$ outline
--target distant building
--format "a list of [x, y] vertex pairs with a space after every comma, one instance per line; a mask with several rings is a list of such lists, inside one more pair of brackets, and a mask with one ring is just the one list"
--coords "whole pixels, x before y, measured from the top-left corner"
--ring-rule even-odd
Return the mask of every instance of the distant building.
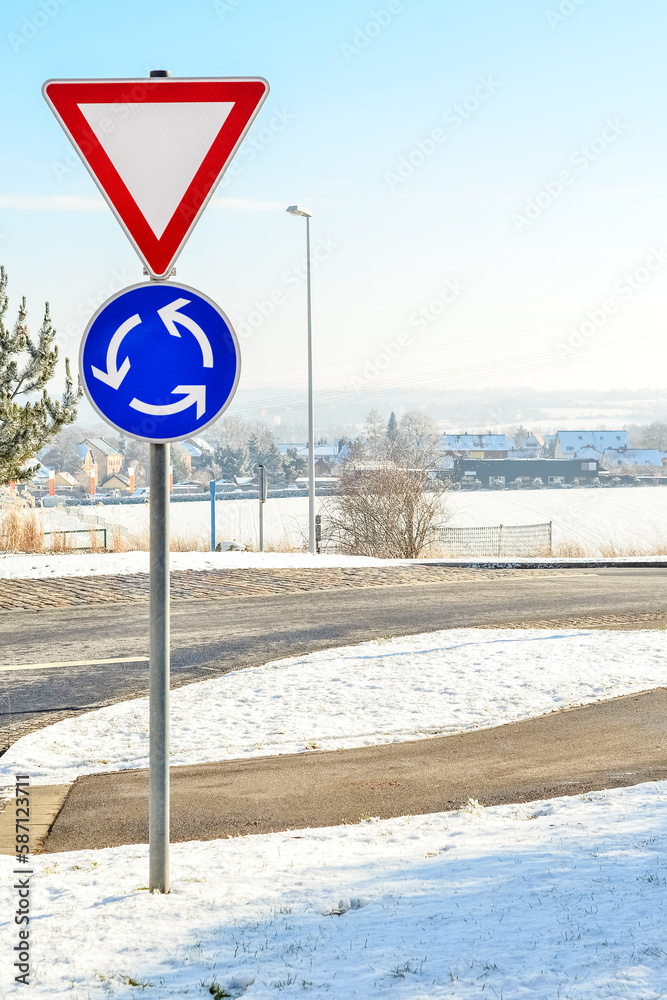
[[[90, 453], [99, 471], [99, 480], [103, 481], [113, 474], [120, 472], [123, 464], [123, 456], [116, 445], [101, 437], [83, 439], [79, 447], [85, 447]], [[84, 471], [89, 468], [86, 464], [87, 459], [84, 459]]]
[[519, 478], [533, 482], [537, 479], [541, 479], [544, 486], [552, 486], [573, 483], [575, 479], [588, 480], [597, 477], [599, 468], [597, 460], [536, 459], [476, 460], [469, 458], [463, 458], [455, 461], [454, 479], [462, 482], [467, 479], [472, 481], [477, 480], [485, 487], [506, 487]]
[[185, 465], [189, 473], [192, 471], [192, 462], [198, 460], [202, 455], [202, 450], [190, 441], [183, 441], [179, 443], [180, 447], [180, 452], [177, 452], [178, 456]]
[[440, 448], [443, 455], [459, 456], [466, 455], [471, 458], [490, 459], [496, 459], [507, 458], [510, 449], [510, 445], [505, 434], [469, 434], [445, 434]]
[[57, 490], [80, 491], [81, 487], [76, 478], [68, 472], [62, 471], [55, 473], [55, 487]]
[[326, 461], [324, 458], [317, 458], [314, 464], [315, 474], [316, 476], [327, 477], [331, 475], [332, 469], [331, 463]]
[[545, 440], [541, 435], [531, 432], [527, 437], [519, 448], [513, 447], [508, 454], [508, 458], [515, 459], [535, 459], [541, 456], [542, 450], [545, 446]]
[[[57, 493], [70, 492], [83, 493], [83, 489], [75, 477], [68, 473], [56, 471], [54, 475], [54, 487]], [[43, 464], [39, 470], [28, 483], [39, 493], [46, 493], [49, 491], [50, 479], [50, 472], [54, 470]]]
[[130, 488], [130, 479], [121, 473], [115, 473], [101, 483], [101, 488], [105, 490], [119, 490], [122, 492], [129, 492]]
[[186, 441], [182, 442], [184, 446], [188, 444], [194, 445], [199, 452], [211, 456], [215, 453], [215, 447], [203, 438], [198, 436], [190, 438]]
[[615, 467], [627, 465], [630, 466], [653, 466], [657, 468], [662, 468], [667, 461], [667, 454], [654, 449], [630, 449], [625, 451], [615, 450], [606, 450], [603, 455], [602, 461], [604, 466], [610, 469]]
[[557, 431], [554, 452], [554, 458], [570, 458], [591, 457], [600, 460], [606, 450], [628, 451], [630, 444], [628, 432], [624, 430], [603, 431], [599, 430], [585, 430], [581, 431]]
[[[333, 444], [315, 445], [314, 452], [315, 459], [321, 458], [327, 461], [334, 461], [338, 455], [340, 449], [338, 441]], [[278, 447], [282, 455], [286, 455], [288, 451], [295, 450], [298, 456], [307, 457], [309, 451], [307, 443], [298, 442], [300, 443], [279, 443]]]

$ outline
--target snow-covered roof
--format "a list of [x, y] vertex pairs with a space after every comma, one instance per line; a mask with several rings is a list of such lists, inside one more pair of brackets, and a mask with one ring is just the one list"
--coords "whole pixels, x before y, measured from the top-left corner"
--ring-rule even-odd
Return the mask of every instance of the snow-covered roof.
[[601, 453], [608, 449], [627, 449], [630, 445], [628, 432], [624, 430], [584, 430], [580, 431], [557, 431], [558, 442], [563, 453], [579, 457], [579, 453], [586, 447], [591, 447]]
[[509, 445], [505, 434], [444, 434], [444, 441], [445, 447], [449, 450], [467, 451], [468, 450], [488, 450], [492, 451], [509, 450]]
[[75, 477], [66, 471], [62, 471], [55, 474], [57, 477], [63, 480], [72, 486], [78, 486], [79, 484]]
[[307, 450], [307, 444], [302, 442], [296, 443], [292, 443], [287, 442], [283, 443], [279, 443], [278, 447], [282, 455], [286, 455], [289, 450], [293, 450], [295, 449], [298, 453], [304, 450], [308, 451]]
[[[286, 455], [287, 451], [295, 449], [298, 455], [308, 455], [308, 444], [300, 443], [282, 443], [278, 445], [281, 454]], [[314, 457], [336, 457], [338, 453], [337, 445], [324, 444], [326, 445], [316, 445], [314, 449]]]
[[[201, 437], [197, 436], [189, 439], [199, 450], [208, 454], [212, 454], [215, 450], [214, 446]], [[187, 442], [181, 442], [184, 444]]]
[[79, 444], [88, 445], [95, 448], [99, 451], [108, 456], [116, 455], [120, 454], [118, 447], [100, 437], [96, 437], [86, 439]]
[[630, 449], [625, 451], [615, 450], [605, 450], [603, 458], [605, 463], [616, 465], [651, 465], [660, 468], [665, 454], [656, 449]]
[[201, 449], [196, 446], [190, 441], [181, 441], [180, 444], [184, 451], [191, 455], [191, 457], [196, 458], [200, 457], [202, 453]]
[[130, 484], [129, 478], [123, 474], [119, 473], [115, 473], [106, 478], [105, 483], [101, 483], [102, 487], [106, 486], [114, 480], [118, 480], [119, 481], [129, 488]]

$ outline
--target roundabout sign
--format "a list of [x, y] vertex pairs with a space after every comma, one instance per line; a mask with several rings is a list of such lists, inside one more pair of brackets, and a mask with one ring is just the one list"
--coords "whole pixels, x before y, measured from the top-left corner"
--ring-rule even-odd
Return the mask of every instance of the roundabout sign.
[[102, 305], [89, 322], [83, 337], [80, 355], [80, 369], [86, 394], [94, 409], [118, 430], [139, 439], [155, 443], [178, 441], [197, 433], [216, 420], [231, 402], [240, 378], [240, 353], [237, 338], [227, 317], [210, 298], [190, 287], [170, 281], [137, 284], [118, 293]]

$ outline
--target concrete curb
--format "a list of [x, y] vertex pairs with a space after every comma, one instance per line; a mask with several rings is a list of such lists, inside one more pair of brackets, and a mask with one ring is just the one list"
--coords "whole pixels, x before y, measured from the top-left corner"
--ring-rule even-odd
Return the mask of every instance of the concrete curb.
[[[30, 841], [30, 854], [39, 853], [52, 825], [59, 813], [70, 790], [72, 785], [29, 785], [30, 811], [28, 822]], [[16, 800], [13, 796], [4, 805], [0, 814], [0, 855], [16, 855]]]

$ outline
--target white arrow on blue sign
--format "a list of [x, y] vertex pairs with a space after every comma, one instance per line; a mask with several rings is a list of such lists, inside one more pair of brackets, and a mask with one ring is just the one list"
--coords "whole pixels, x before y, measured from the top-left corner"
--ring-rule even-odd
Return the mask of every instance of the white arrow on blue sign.
[[217, 419], [234, 397], [240, 375], [240, 353], [237, 338], [227, 317], [211, 299], [191, 287], [171, 282], [152, 282], [135, 285], [123, 290], [104, 303], [91, 319], [84, 334], [80, 354], [80, 373], [87, 397], [97, 412], [118, 430], [139, 439], [156, 443], [178, 441], [197, 433]]

